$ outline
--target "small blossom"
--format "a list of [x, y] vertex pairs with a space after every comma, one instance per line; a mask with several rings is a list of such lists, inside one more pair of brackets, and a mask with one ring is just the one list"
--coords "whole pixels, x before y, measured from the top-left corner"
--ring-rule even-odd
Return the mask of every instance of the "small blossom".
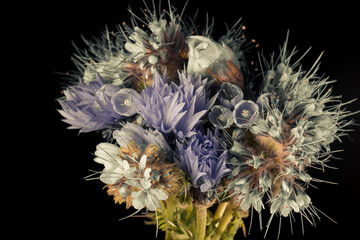
[[131, 53], [131, 55], [129, 57], [133, 59], [134, 62], [136, 62], [143, 57], [146, 53], [146, 49], [144, 43], [144, 39], [148, 38], [148, 34], [144, 31], [141, 29], [137, 27], [135, 27], [133, 32], [129, 37], [129, 42], [128, 40], [125, 44], [125, 49]]
[[208, 117], [211, 123], [216, 127], [224, 128], [228, 128], [233, 124], [233, 120], [232, 111], [228, 108], [224, 107], [220, 105], [217, 105], [213, 107], [208, 115]]
[[251, 126], [254, 121], [258, 118], [259, 112], [259, 108], [257, 104], [250, 100], [241, 100], [240, 102], [236, 104], [233, 113], [234, 121], [236, 125], [242, 128], [247, 128]]
[[106, 56], [106, 59], [102, 59], [97, 61], [92, 61], [86, 64], [85, 67], [82, 78], [85, 84], [88, 84], [93, 81], [96, 81], [96, 74], [100, 74], [103, 79], [106, 83], [111, 83], [118, 86], [125, 84], [125, 80], [130, 74], [124, 71], [125, 64], [124, 61], [124, 57], [122, 53], [116, 54], [112, 54], [115, 56]]
[[123, 177], [129, 168], [129, 165], [127, 161], [123, 161], [118, 155], [121, 149], [117, 146], [109, 143], [101, 143], [97, 145], [95, 154], [96, 158], [93, 160], [96, 162], [105, 165], [100, 177], [100, 180], [106, 184], [113, 184]]
[[233, 84], [228, 82], [224, 82], [223, 84], [222, 82], [221, 88], [219, 92], [219, 99], [222, 105], [232, 110], [233, 110], [235, 105], [242, 100], [243, 100], [244, 95], [243, 92], [239, 86]]

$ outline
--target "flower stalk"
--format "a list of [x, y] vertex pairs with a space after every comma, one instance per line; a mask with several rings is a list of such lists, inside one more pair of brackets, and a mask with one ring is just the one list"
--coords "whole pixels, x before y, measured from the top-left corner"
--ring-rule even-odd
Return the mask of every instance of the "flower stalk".
[[[229, 204], [229, 202], [220, 202], [214, 214], [214, 221], [216, 221], [222, 217]], [[216, 223], [215, 227], [218, 227], [219, 223]]]
[[214, 238], [212, 239], [216, 240], [220, 240], [222, 235], [223, 235], [229, 224], [230, 224], [234, 214], [234, 210], [233, 201], [232, 199], [229, 204], [225, 205], [226, 209], [218, 226], [215, 232]]
[[[166, 201], [167, 211], [167, 219], [168, 223], [172, 223], [174, 219], [174, 213], [176, 212], [179, 202], [176, 196], [175, 195], [171, 195]], [[165, 240], [171, 240], [172, 238], [171, 232], [171, 228], [169, 225], [166, 229], [165, 234]]]
[[207, 209], [205, 206], [201, 205], [197, 206], [196, 207], [196, 217], [195, 224], [196, 222], [195, 235], [195, 240], [203, 240], [205, 239], [206, 227], [207, 213]]

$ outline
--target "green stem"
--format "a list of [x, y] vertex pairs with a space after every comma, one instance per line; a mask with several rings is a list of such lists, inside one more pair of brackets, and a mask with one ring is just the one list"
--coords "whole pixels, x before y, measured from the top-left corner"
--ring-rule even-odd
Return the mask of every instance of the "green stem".
[[[170, 195], [166, 202], [166, 215], [167, 221], [172, 223], [174, 219], [174, 214], [176, 211], [177, 203], [177, 199], [175, 195]], [[171, 232], [171, 228], [168, 224], [165, 233], [165, 240], [170, 240], [172, 239]]]
[[228, 225], [231, 221], [233, 217], [233, 213], [234, 213], [232, 201], [231, 201], [229, 205], [228, 205], [222, 218], [219, 225], [216, 230], [215, 235], [213, 239], [214, 240], [220, 240], [221, 237], [225, 231]]
[[222, 202], [220, 203], [219, 203], [217, 208], [214, 214], [214, 215], [213, 219], [215, 220], [220, 219], [223, 215], [225, 211], [227, 206], [228, 206], [229, 202]]
[[195, 236], [195, 240], [204, 240], [205, 238], [206, 228], [207, 212], [207, 208], [204, 206], [196, 206], [196, 223], [195, 221], [196, 227]]

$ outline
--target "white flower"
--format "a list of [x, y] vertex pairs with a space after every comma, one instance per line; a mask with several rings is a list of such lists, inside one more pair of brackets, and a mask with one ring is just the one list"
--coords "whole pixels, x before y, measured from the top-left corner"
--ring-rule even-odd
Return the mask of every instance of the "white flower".
[[[155, 36], [155, 38], [157, 41], [158, 42], [162, 42], [162, 34], [166, 29], [167, 22], [165, 19], [161, 19], [158, 21], [149, 22], [149, 24], [148, 26], [151, 31]], [[156, 42], [152, 41], [152, 44], [155, 49], [159, 48], [159, 45], [158, 47]]]
[[125, 49], [131, 53], [130, 58], [133, 58], [134, 62], [136, 62], [144, 56], [146, 52], [146, 49], [144, 45], [143, 39], [148, 39], [148, 36], [146, 32], [145, 32], [141, 29], [135, 26], [134, 31], [130, 36], [129, 39], [132, 41], [127, 41], [125, 44]]
[[129, 163], [125, 160], [121, 159], [118, 155], [120, 150], [120, 148], [115, 145], [108, 143], [101, 143], [97, 145], [95, 155], [96, 156], [94, 160], [96, 162], [104, 165], [104, 169], [99, 179], [106, 184], [113, 184], [123, 177], [125, 173], [129, 168]]
[[189, 73], [194, 74], [199, 74], [204, 77], [205, 76], [209, 76], [208, 69], [210, 68], [212, 72], [218, 75], [225, 75], [224, 70], [226, 65], [226, 61], [229, 60], [237, 66], [239, 67], [239, 64], [234, 54], [230, 48], [224, 44], [225, 43], [220, 44], [208, 38], [201, 36], [190, 36], [186, 42], [189, 49], [188, 53], [189, 59], [187, 69]]

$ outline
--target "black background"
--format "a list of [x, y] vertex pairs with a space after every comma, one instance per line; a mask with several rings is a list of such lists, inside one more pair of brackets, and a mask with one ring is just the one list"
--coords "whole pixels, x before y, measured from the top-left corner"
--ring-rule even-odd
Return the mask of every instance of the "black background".
[[[142, 1], [91, 1], [75, 4], [62, 1], [58, 3], [31, 4], [21, 5], [21, 11], [14, 11], [14, 15], [10, 15], [12, 38], [7, 40], [16, 43], [16, 52], [11, 53], [11, 59], [21, 60], [29, 68], [13, 73], [24, 75], [11, 86], [21, 86], [23, 103], [20, 109], [32, 111], [18, 118], [16, 140], [24, 145], [18, 153], [21, 157], [21, 168], [27, 173], [16, 178], [22, 183], [10, 183], [15, 204], [11, 222], [19, 227], [13, 233], [47, 237], [51, 240], [55, 237], [86, 239], [99, 236], [103, 239], [155, 239], [155, 226], [145, 226], [141, 219], [129, 219], [119, 222], [118, 219], [132, 213], [133, 209], [126, 210], [124, 206], [115, 205], [111, 197], [107, 196], [100, 181], [86, 181], [82, 179], [90, 173], [88, 169], [100, 170], [101, 166], [92, 162], [95, 146], [103, 140], [97, 133], [78, 134], [77, 130], [67, 130], [56, 109], [60, 108], [55, 99], [61, 96], [60, 76], [54, 73], [76, 69], [70, 59], [74, 51], [71, 40], [79, 46], [84, 46], [80, 34], [88, 38], [99, 35], [107, 25], [110, 30], [116, 30], [115, 25], [124, 21], [129, 22], [130, 15], [127, 11], [128, 4], [136, 14], [141, 15], [140, 8], [144, 8]], [[205, 22], [206, 12], [215, 19], [214, 35], [219, 36], [225, 32], [224, 22], [231, 26], [240, 16], [246, 28], [246, 38], [256, 39], [265, 55], [278, 50], [285, 40], [287, 30], [290, 30], [289, 47], [297, 46], [300, 51], [299, 56], [312, 45], [312, 50], [303, 61], [303, 67], [309, 69], [320, 53], [325, 51], [319, 71], [339, 81], [333, 85], [335, 95], [343, 94], [344, 102], [359, 97], [359, 86], [360, 52], [358, 26], [360, 21], [356, 11], [357, 6], [351, 4], [330, 2], [326, 5], [316, 5], [299, 1], [292, 4], [286, 3], [265, 4], [259, 1], [219, 1], [191, 0], [186, 9], [187, 16], [193, 16], [196, 9], [201, 8], [198, 17], [199, 22]], [[310, 172], [320, 178], [340, 183], [339, 185], [317, 184], [318, 189], [313, 188], [307, 189], [314, 204], [339, 224], [335, 224], [322, 215], [315, 228], [305, 222], [305, 236], [301, 235], [301, 226], [299, 216], [294, 226], [294, 235], [290, 234], [289, 222], [287, 218], [282, 219], [281, 239], [339, 239], [351, 239], [356, 238], [359, 222], [360, 159], [358, 153], [360, 142], [359, 127], [354, 126], [355, 132], [351, 133], [352, 141], [343, 137], [343, 144], [333, 143], [333, 149], [344, 149], [345, 152], [337, 154], [342, 160], [333, 160], [332, 165], [340, 170], [327, 169], [325, 173], [311, 169]], [[259, 231], [259, 224], [255, 213], [251, 233], [246, 239], [263, 239], [264, 231]], [[267, 239], [276, 239], [278, 227], [278, 218], [274, 218]], [[174, 6], [181, 10], [185, 1], [172, 1]], [[359, 100], [348, 108], [353, 111], [360, 109]], [[268, 215], [265, 209], [263, 217], [263, 226], [267, 223]], [[167, 8], [167, 1], [163, 1], [163, 8]], [[360, 123], [359, 115], [353, 117]], [[250, 218], [244, 220], [248, 227]], [[240, 234], [236, 239], [244, 239]], [[164, 236], [160, 233], [158, 239]]]

